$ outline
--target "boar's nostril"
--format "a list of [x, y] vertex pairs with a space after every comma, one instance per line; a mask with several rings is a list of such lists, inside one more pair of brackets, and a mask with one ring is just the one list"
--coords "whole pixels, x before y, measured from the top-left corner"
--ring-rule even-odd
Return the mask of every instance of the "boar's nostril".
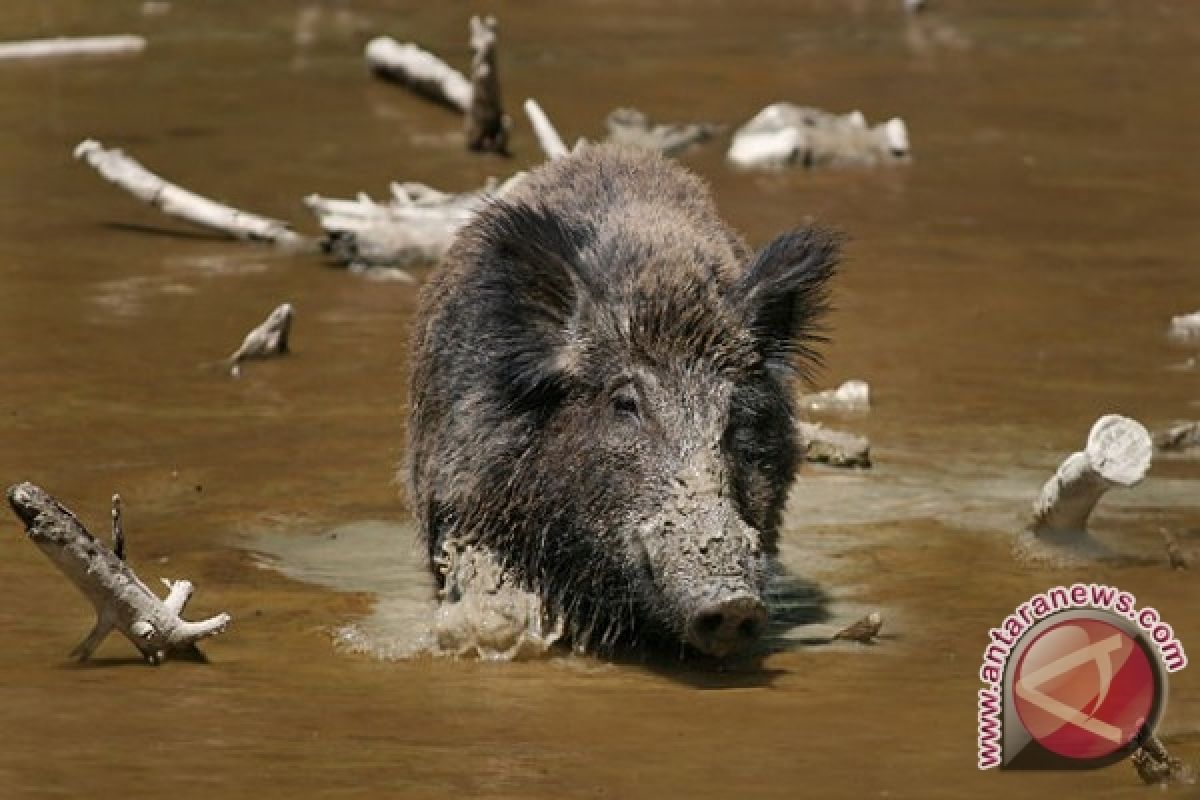
[[712, 656], [723, 657], [744, 648], [760, 637], [766, 625], [767, 613], [763, 602], [752, 594], [744, 593], [723, 597], [705, 604], [693, 614], [688, 624], [687, 635], [688, 642], [699, 651]]

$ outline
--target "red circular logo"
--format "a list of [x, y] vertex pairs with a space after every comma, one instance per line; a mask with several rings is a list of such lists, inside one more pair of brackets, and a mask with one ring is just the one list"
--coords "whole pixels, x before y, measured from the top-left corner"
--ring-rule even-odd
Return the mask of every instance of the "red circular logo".
[[1061, 756], [1073, 759], [1095, 759], [1110, 755], [1131, 742], [1141, 732], [1153, 712], [1157, 697], [1157, 686], [1153, 667], [1142, 644], [1122, 629], [1099, 619], [1075, 618], [1045, 628], [1025, 650], [1012, 676], [1013, 700], [1017, 714], [1028, 733], [1045, 748]]

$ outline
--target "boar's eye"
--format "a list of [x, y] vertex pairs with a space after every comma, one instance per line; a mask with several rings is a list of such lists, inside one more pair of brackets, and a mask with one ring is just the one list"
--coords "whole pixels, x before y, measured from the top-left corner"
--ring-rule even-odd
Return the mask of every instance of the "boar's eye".
[[614, 412], [620, 415], [629, 417], [634, 420], [640, 420], [639, 400], [636, 388], [631, 384], [627, 383], [616, 389], [611, 396]]

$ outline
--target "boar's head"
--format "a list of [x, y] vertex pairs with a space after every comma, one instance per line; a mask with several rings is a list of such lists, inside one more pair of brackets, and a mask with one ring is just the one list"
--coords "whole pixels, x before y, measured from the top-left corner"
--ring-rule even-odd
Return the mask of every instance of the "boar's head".
[[[789, 486], [798, 467], [792, 401], [796, 379], [819, 359], [813, 350], [838, 250], [836, 236], [811, 227], [785, 233], [751, 255], [731, 232], [698, 231], [661, 209], [627, 209], [596, 221], [563, 215], [548, 203], [528, 199], [493, 203], [482, 211], [455, 257], [481, 265], [463, 275], [447, 312], [460, 315], [419, 332], [418, 350], [457, 348], [444, 369], [474, 376], [439, 394], [417, 389], [413, 426], [428, 426], [429, 403], [454, 406], [443, 426], [458, 432], [437, 441], [419, 434], [413, 440], [415, 497], [422, 502], [431, 549], [446, 535], [485, 543], [564, 620], [578, 645], [596, 650], [648, 644], [722, 657], [743, 649], [762, 634], [767, 618], [763, 592]], [[432, 366], [417, 364], [414, 384], [437, 380]]]

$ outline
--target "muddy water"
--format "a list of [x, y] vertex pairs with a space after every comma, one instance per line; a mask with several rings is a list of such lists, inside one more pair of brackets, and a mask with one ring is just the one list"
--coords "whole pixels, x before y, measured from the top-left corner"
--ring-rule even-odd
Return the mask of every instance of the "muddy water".
[[[1200, 461], [1159, 462], [1143, 487], [1106, 500], [1094, 523], [1098, 536], [1146, 562], [1041, 572], [1014, 564], [1007, 547], [1040, 483], [1102, 412], [1122, 411], [1153, 427], [1200, 414], [1200, 375], [1168, 369], [1192, 354], [1164, 342], [1166, 319], [1200, 305], [1200, 160], [1195, 155], [1200, 6], [1188, 3], [950, 1], [916, 23], [885, 2], [667, 3], [498, 4], [509, 106], [535, 94], [566, 135], [597, 135], [610, 108], [631, 103], [661, 118], [738, 122], [778, 98], [908, 120], [917, 158], [911, 167], [874, 172], [738, 174], [724, 166], [720, 144], [684, 158], [713, 183], [723, 212], [755, 242], [812, 214], [852, 235], [824, 381], [870, 380], [876, 409], [842, 423], [872, 436], [878, 468], [865, 475], [809, 471], [790, 504], [786, 545], [796, 566], [826, 591], [833, 616], [881, 606], [892, 635], [872, 650], [800, 645], [771, 654], [759, 669], [681, 670], [567, 659], [518, 664], [381, 660], [334, 647], [330, 633], [376, 614], [371, 558], [331, 549], [324, 582], [262, 568], [264, 535], [284, 544], [352, 527], [346, 542], [378, 542], [378, 524], [403, 528], [409, 517], [391, 477], [401, 456], [406, 330], [415, 302], [413, 287], [366, 282], [307, 258], [214, 239], [167, 221], [102, 183], [68, 154], [86, 136], [129, 149], [148, 165], [195, 189], [307, 225], [304, 194], [383, 193], [392, 178], [463, 190], [538, 160], [527, 129], [519, 125], [512, 162], [462, 155], [457, 120], [363, 74], [360, 46], [375, 32], [417, 39], [462, 64], [466, 8], [447, 3], [172, 3], [166, 13], [142, 15], [138, 1], [9, 0], [0, 7], [0, 38], [137, 31], [151, 40], [141, 57], [0, 65], [0, 442], [0, 477], [39, 481], [102, 530], [111, 491], [124, 494], [131, 561], [146, 578], [187, 576], [198, 585], [193, 614], [230, 610], [235, 626], [207, 647], [213, 663], [142, 667], [117, 637], [85, 668], [63, 658], [91, 623], [84, 603], [9, 521], [0, 533], [0, 797], [113, 797], [132, 792], [188, 797], [761, 797], [1142, 796], [1127, 765], [1081, 774], [981, 774], [974, 769], [976, 672], [987, 629], [1032, 592], [1082, 577], [1118, 584], [1159, 608], [1191, 650], [1200, 651], [1200, 593], [1195, 572], [1168, 572], [1157, 549], [1160, 526], [1200, 548]], [[293, 357], [250, 366], [233, 382], [214, 365], [259, 318], [284, 299], [297, 306]], [[1200, 762], [1200, 670], [1175, 676], [1164, 728], [1182, 755]]]

